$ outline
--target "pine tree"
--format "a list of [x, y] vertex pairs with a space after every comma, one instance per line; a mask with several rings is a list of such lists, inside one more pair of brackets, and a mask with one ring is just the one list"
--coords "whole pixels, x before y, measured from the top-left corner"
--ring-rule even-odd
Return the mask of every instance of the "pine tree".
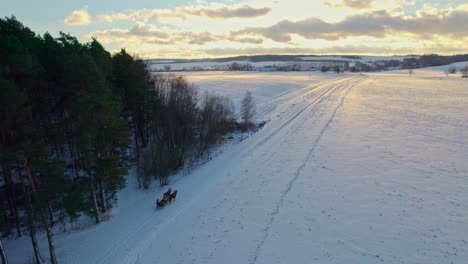
[[[18, 235], [22, 233], [18, 216], [23, 211], [27, 217], [27, 224], [37, 264], [43, 262], [36, 239], [36, 233], [40, 228], [46, 232], [49, 248], [50, 263], [57, 264], [52, 227], [58, 221], [75, 221], [82, 212], [90, 212], [99, 220], [99, 213], [110, 209], [116, 191], [124, 186], [127, 165], [125, 152], [129, 142], [128, 128], [123, 118], [118, 95], [113, 93], [113, 76], [111, 55], [95, 40], [86, 44], [79, 43], [77, 39], [61, 32], [59, 38], [54, 38], [47, 32], [42, 38], [13, 18], [0, 19], [0, 87], [0, 162], [2, 176], [5, 180], [7, 192], [6, 196], [9, 214], [15, 217]], [[1, 227], [9, 232], [10, 227], [5, 224]]]
[[151, 93], [152, 81], [144, 63], [140, 60], [136, 60], [123, 49], [112, 57], [113, 79], [113, 85], [114, 93], [118, 95], [121, 100], [121, 104], [124, 117], [129, 120], [129, 124], [133, 135], [137, 157], [140, 153], [140, 147], [144, 147], [147, 142], [147, 131], [149, 119], [149, 112], [150, 104], [149, 100], [152, 96]]

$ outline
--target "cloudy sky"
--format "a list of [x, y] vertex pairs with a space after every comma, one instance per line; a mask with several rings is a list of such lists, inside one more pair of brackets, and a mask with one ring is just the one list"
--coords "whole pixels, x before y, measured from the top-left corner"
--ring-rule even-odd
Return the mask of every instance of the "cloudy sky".
[[0, 0], [1, 7], [0, 16], [14, 16], [37, 33], [49, 32], [55, 36], [60, 30], [76, 36], [82, 41], [88, 41], [94, 36], [109, 50], [114, 52], [122, 48], [143, 58], [198, 58], [261, 54], [343, 54], [398, 55], [431, 53], [448, 54], [468, 53], [468, 2], [464, 0], [263, 0], [141, 0], [137, 1], [111, 0], [86, 1], [80, 0], [69, 1], [61, 0]]

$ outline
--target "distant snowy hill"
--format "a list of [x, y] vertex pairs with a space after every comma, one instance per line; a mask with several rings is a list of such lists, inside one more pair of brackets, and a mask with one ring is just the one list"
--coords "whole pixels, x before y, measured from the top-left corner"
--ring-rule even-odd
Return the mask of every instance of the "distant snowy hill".
[[204, 70], [230, 70], [233, 63], [252, 66], [253, 70], [264, 71], [272, 70], [272, 67], [294, 67], [299, 70], [317, 70], [323, 65], [331, 65], [348, 63], [352, 64], [357, 63], [361, 63], [371, 65], [387, 61], [402, 61], [407, 58], [417, 58], [417, 56], [349, 56], [329, 55], [325, 56], [287, 55], [263, 55], [259, 56], [241, 56], [237, 57], [200, 60], [160, 60], [154, 59], [146, 61], [151, 70], [156, 71], [174, 70], [179, 71]]

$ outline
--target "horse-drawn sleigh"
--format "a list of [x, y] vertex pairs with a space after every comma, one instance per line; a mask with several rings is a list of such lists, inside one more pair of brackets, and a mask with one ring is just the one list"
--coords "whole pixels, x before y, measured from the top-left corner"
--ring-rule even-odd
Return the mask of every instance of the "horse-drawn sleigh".
[[162, 200], [157, 199], [156, 204], [156, 208], [159, 209], [163, 208], [166, 204], [170, 203], [175, 200], [175, 199], [177, 195], [177, 189], [176, 191], [175, 189], [173, 193], [171, 188], [169, 188], [168, 191], [163, 194], [163, 196]]

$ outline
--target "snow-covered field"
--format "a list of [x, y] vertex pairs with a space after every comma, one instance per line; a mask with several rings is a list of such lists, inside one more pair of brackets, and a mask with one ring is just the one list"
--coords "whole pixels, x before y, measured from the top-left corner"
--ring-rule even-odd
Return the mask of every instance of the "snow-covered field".
[[[238, 73], [234, 72], [188, 73], [187, 77], [202, 89], [229, 95], [238, 103], [246, 90], [250, 90], [257, 101], [258, 120], [270, 120], [263, 129], [238, 144], [224, 146], [222, 154], [187, 175], [179, 175], [172, 178], [171, 187], [178, 190], [177, 201], [161, 210], [155, 210], [154, 202], [164, 191], [155, 185], [150, 191], [138, 191], [133, 176], [128, 177], [128, 187], [119, 194], [119, 201], [109, 221], [69, 233], [56, 235], [57, 252], [61, 263], [73, 264], [124, 263], [279, 263], [468, 263], [468, 80], [458, 77], [442, 78], [443, 72], [432, 69], [418, 69], [412, 78], [406, 72], [363, 75], [307, 73]], [[5, 246], [12, 263], [22, 263], [33, 253], [26, 237], [24, 240], [6, 241]], [[45, 256], [47, 251], [45, 236], [40, 235]]]
[[247, 60], [237, 60], [226, 62], [222, 62], [212, 61], [208, 61], [194, 62], [181, 62], [159, 63], [154, 63], [148, 65], [151, 70], [156, 71], [161, 71], [165, 69], [165, 67], [169, 66], [171, 70], [182, 71], [188, 71], [196, 69], [211, 70], [229, 70], [232, 64], [232, 63], [247, 64], [259, 68], [269, 66], [269, 67], [276, 66], [289, 66], [294, 65], [308, 67], [318, 67], [325, 63], [320, 63], [316, 61], [309, 60], [299, 61], [272, 61], [254, 62]]
[[[434, 78], [453, 78], [458, 79], [461, 77], [459, 71], [461, 69], [466, 66], [468, 66], [468, 62], [458, 62], [447, 65], [430, 67], [418, 69], [413, 69], [413, 74], [411, 75], [417, 78], [422, 77], [427, 79]], [[376, 75], [380, 75], [387, 76], [391, 75], [396, 76], [409, 76], [408, 68], [404, 70], [400, 70], [381, 72], [374, 72], [369, 74]], [[446, 75], [445, 71], [451, 67], [453, 67], [458, 71], [453, 74]]]
[[210, 60], [196, 61], [185, 61], [163, 60], [148, 60], [148, 67], [152, 70], [157, 71], [161, 71], [165, 70], [165, 67], [170, 67], [171, 70], [182, 71], [188, 71], [196, 69], [213, 70], [228, 70], [233, 63], [245, 64], [249, 64], [258, 70], [264, 67], [269, 67], [276, 66], [280, 67], [289, 66], [293, 66], [305, 68], [319, 68], [323, 65], [331, 66], [335, 64], [334, 62], [342, 62], [347, 61], [352, 64], [358, 62], [368, 64], [372, 64], [379, 61], [388, 61], [393, 60], [402, 61], [406, 58], [412, 58], [416, 56], [361, 56], [357, 58], [348, 58], [340, 56], [309, 56], [305, 57], [298, 57], [289, 61], [266, 61], [256, 62], [249, 60], [235, 60], [223, 62]]
[[359, 63], [371, 64], [380, 61], [388, 61], [393, 60], [402, 61], [406, 58], [412, 58], [416, 56], [360, 56], [357, 58], [348, 58], [340, 56], [309, 56], [305, 57], [299, 57], [295, 60], [287, 61], [266, 61], [256, 62], [248, 60], [235, 60], [223, 62], [209, 60], [197, 61], [179, 62], [172, 60], [152, 60], [148, 61], [148, 65], [151, 70], [160, 71], [165, 69], [165, 67], [170, 67], [171, 70], [184, 71], [189, 71], [194, 69], [217, 70], [223, 69], [228, 70], [232, 63], [246, 64], [250, 64], [251, 66], [259, 68], [269, 66], [295, 66], [308, 68], [311, 67], [319, 68], [323, 65], [334, 65], [335, 61], [340, 62], [347, 61], [351, 63], [361, 62]]
[[311, 56], [309, 57], [301, 57], [301, 59], [309, 61], [320, 60], [335, 60], [340, 61], [344, 60], [357, 61], [364, 63], [380, 61], [386, 61], [393, 60], [402, 61], [407, 58], [413, 58], [418, 56], [359, 56], [359, 58], [355, 59], [344, 58], [341, 56]]

